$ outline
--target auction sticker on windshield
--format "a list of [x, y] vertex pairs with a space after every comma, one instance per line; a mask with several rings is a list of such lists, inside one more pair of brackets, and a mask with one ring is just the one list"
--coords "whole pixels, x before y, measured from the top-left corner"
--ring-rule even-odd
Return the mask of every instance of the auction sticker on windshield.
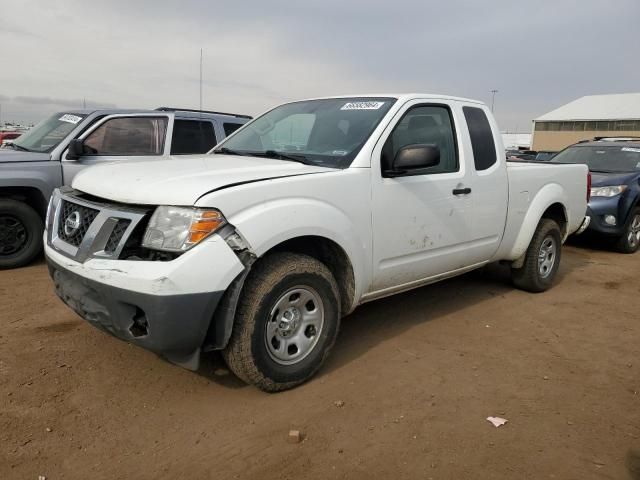
[[386, 102], [368, 101], [363, 101], [361, 102], [350, 102], [345, 104], [340, 110], [376, 110], [382, 107]]
[[66, 114], [59, 118], [59, 121], [68, 122], [66, 123], [76, 124], [82, 120], [82, 117], [81, 117], [74, 115], [68, 114]]

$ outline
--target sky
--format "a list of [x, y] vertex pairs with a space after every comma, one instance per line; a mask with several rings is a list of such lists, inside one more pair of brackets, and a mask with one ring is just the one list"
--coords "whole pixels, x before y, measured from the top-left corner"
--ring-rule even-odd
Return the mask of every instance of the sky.
[[418, 92], [457, 95], [492, 103], [492, 90], [496, 90], [494, 110], [501, 131], [530, 131], [532, 119], [586, 94], [640, 92], [640, 35], [636, 26], [640, 13], [640, 0], [531, 0], [406, 0], [384, 1], [247, 0], [218, 2], [210, 0], [99, 1], [91, 0], [0, 0], [0, 121], [37, 122], [51, 113], [82, 107], [154, 108], [160, 106], [199, 108], [199, 49], [203, 49], [203, 109], [256, 115], [280, 103], [301, 98], [346, 94]]

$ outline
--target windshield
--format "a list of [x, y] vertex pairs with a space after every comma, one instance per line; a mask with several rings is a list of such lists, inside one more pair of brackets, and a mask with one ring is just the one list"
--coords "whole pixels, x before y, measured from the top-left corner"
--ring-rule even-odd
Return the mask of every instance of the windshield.
[[553, 158], [553, 162], [564, 163], [575, 163], [586, 164], [592, 172], [617, 173], [623, 173], [632, 172], [640, 170], [640, 147], [610, 146], [577, 146], [570, 147], [559, 153]]
[[238, 154], [282, 159], [335, 168], [345, 168], [349, 166], [370, 135], [395, 102], [396, 98], [368, 98], [338, 98], [304, 101], [291, 103], [280, 106], [263, 115], [240, 130], [232, 137], [221, 143], [214, 153]]
[[12, 142], [21, 149], [36, 152], [49, 152], [59, 144], [77, 125], [86, 115], [74, 113], [58, 113], [39, 123], [17, 139]]

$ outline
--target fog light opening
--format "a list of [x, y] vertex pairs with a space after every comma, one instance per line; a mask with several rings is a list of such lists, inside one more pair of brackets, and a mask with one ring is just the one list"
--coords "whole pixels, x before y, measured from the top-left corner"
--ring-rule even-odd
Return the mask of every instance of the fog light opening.
[[617, 224], [617, 220], [615, 216], [613, 215], [605, 215], [604, 220], [608, 225], [614, 226]]
[[133, 322], [129, 330], [134, 337], [139, 337], [144, 336], [148, 334], [148, 324], [145, 313], [143, 310], [136, 306], [136, 311], [132, 319]]

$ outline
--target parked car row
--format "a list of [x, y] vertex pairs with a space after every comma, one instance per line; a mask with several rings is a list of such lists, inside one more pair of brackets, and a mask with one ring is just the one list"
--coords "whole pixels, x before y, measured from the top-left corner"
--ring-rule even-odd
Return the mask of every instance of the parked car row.
[[618, 250], [625, 253], [635, 253], [640, 247], [640, 139], [625, 138], [617, 139], [613, 137], [575, 144], [558, 153], [552, 160], [553, 163], [587, 164], [592, 174], [591, 197], [588, 204], [587, 217], [589, 223], [587, 231], [613, 240]]
[[554, 157], [557, 152], [549, 151], [518, 150], [507, 150], [506, 153], [507, 160], [514, 161], [550, 161]]
[[[467, 272], [497, 260], [510, 265], [514, 285], [530, 292], [544, 292], [554, 284], [566, 237], [584, 228], [590, 178], [586, 164], [506, 162], [501, 136], [489, 108], [480, 102], [447, 96], [394, 94], [381, 96], [335, 97], [286, 103], [245, 124], [205, 155], [107, 163], [77, 172], [77, 163], [100, 152], [101, 140], [71, 128], [69, 145], [51, 148], [63, 182], [68, 168], [71, 186], [55, 189], [46, 214], [45, 250], [48, 267], [59, 298], [91, 324], [119, 338], [148, 349], [183, 367], [196, 370], [203, 351], [219, 350], [236, 376], [268, 392], [292, 388], [312, 377], [326, 360], [336, 339], [341, 319], [361, 304]], [[161, 139], [171, 138], [172, 111], [144, 114], [149, 131], [143, 152], [159, 156], [163, 149]], [[241, 123], [247, 119], [229, 116], [219, 120]], [[16, 146], [32, 149], [29, 137]]]
[[[87, 167], [106, 162], [114, 162], [121, 164], [125, 161], [154, 160], [171, 156], [204, 153], [210, 150], [221, 140], [247, 122], [251, 117], [243, 115], [162, 107], [155, 110], [81, 110], [56, 113], [16, 139], [0, 150], [0, 268], [16, 268], [30, 263], [43, 249], [42, 237], [47, 204], [55, 188], [70, 184], [78, 173]], [[146, 168], [154, 169], [152, 164]]]

